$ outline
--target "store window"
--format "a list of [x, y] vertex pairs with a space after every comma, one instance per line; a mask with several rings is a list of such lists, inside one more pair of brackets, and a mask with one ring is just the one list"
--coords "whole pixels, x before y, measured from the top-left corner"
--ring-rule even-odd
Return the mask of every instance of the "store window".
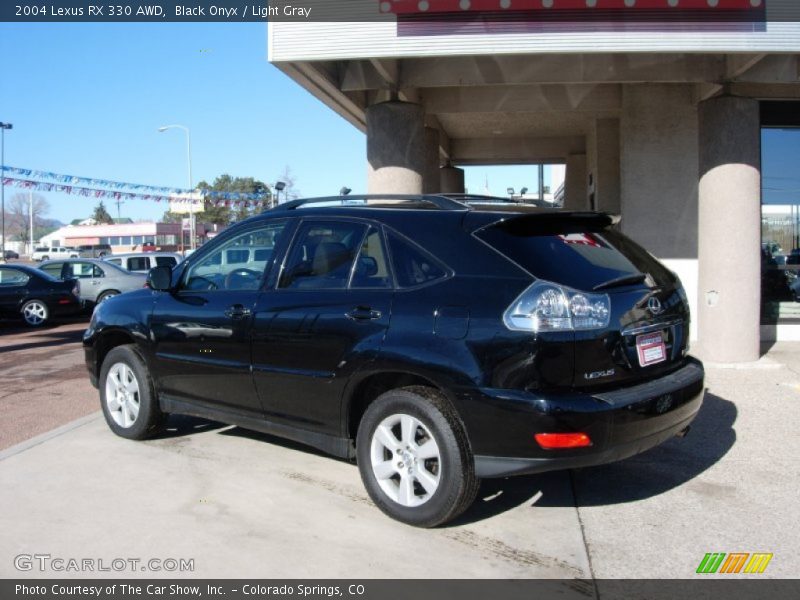
[[800, 102], [768, 102], [762, 104], [762, 177], [761, 280], [762, 314], [761, 322], [765, 325], [782, 324], [800, 324], [800, 172], [797, 167], [800, 162], [800, 110]]

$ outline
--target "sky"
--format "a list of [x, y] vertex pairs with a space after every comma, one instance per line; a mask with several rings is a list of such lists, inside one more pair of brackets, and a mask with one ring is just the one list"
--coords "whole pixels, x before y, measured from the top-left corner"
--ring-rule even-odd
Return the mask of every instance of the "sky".
[[[188, 184], [185, 134], [180, 129], [159, 133], [158, 126], [180, 124], [191, 129], [193, 181], [212, 181], [217, 175], [250, 176], [272, 185], [289, 166], [298, 190], [304, 196], [336, 194], [343, 185], [356, 193], [366, 191], [366, 136], [266, 61], [267, 27], [261, 23], [1, 24], [0, 29], [0, 121], [13, 123], [5, 138], [5, 163], [15, 167], [116, 181], [185, 188]], [[536, 168], [528, 167], [468, 168], [467, 188], [483, 194], [487, 178], [491, 193], [505, 194], [507, 187], [536, 189]], [[90, 216], [99, 200], [53, 192], [36, 192], [46, 198], [51, 208], [46, 216], [64, 222]], [[137, 220], [159, 218], [167, 208], [165, 204], [138, 199], [124, 201], [119, 215]], [[109, 213], [119, 216], [113, 200], [105, 200]], [[6, 200], [22, 191], [18, 188], [6, 187]]]
[[800, 129], [776, 129], [762, 129], [762, 198], [764, 203], [773, 204], [800, 204]]

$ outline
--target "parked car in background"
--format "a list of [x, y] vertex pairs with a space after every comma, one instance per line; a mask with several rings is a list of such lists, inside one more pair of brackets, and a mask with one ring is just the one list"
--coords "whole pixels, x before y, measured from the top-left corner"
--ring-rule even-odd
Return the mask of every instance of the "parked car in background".
[[91, 244], [89, 245], [79, 245], [77, 248], [77, 255], [81, 258], [102, 258], [113, 253], [110, 244]]
[[356, 459], [368, 494], [380, 509], [402, 522], [429, 527], [448, 522], [468, 507], [476, 497], [480, 479], [592, 466], [630, 457], [687, 432], [703, 401], [703, 364], [688, 355], [689, 305], [681, 280], [643, 248], [616, 230], [613, 217], [596, 213], [544, 210], [519, 204], [430, 196], [372, 196], [293, 201], [230, 227], [173, 269], [157, 266], [149, 272], [149, 287], [98, 306], [84, 335], [85, 361], [109, 427], [123, 438], [144, 439], [158, 432], [168, 413], [196, 415], [293, 439], [343, 458]]
[[5, 250], [4, 254], [4, 258], [7, 260], [12, 259], [19, 259], [19, 254], [16, 252], [12, 250]]
[[76, 279], [81, 282], [80, 291], [81, 302], [86, 306], [100, 303], [109, 298], [128, 291], [142, 288], [145, 284], [145, 275], [127, 271], [118, 266], [100, 259], [69, 259], [67, 260], [56, 260], [43, 262], [38, 268], [42, 271], [60, 280], [67, 280]]
[[0, 265], [0, 316], [23, 319], [27, 325], [34, 327], [41, 326], [54, 317], [79, 312], [81, 305], [79, 299], [80, 283], [75, 281], [60, 281], [33, 267], [22, 265]]
[[31, 258], [35, 261], [42, 261], [61, 258], [77, 258], [78, 254], [77, 250], [61, 246], [52, 246], [50, 247], [44, 246], [35, 248]]
[[158, 252], [141, 252], [139, 253], [133, 253], [117, 254], [104, 257], [105, 261], [116, 265], [130, 272], [147, 273], [149, 269], [158, 266], [167, 266], [171, 268], [177, 265], [183, 258], [180, 254], [176, 253]]

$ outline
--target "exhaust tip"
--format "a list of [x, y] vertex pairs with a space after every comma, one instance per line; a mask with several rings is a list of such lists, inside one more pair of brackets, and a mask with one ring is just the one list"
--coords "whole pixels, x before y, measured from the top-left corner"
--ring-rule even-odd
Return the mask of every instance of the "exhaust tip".
[[685, 428], [676, 433], [676, 437], [682, 438], [686, 437], [689, 432], [691, 428], [691, 426], [686, 426]]

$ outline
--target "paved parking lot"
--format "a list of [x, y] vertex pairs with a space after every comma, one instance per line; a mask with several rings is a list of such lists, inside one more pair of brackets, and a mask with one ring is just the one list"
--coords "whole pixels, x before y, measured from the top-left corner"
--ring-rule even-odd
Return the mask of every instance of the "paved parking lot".
[[[795, 577], [800, 563], [795, 552], [799, 440], [794, 429], [800, 415], [800, 346], [778, 344], [758, 364], [742, 369], [709, 368], [706, 402], [689, 436], [623, 462], [590, 469], [484, 482], [478, 502], [453, 525], [435, 530], [419, 530], [391, 521], [371, 505], [353, 465], [268, 436], [196, 419], [173, 418], [166, 436], [140, 444], [112, 436], [97, 409], [97, 393], [85, 377], [79, 339], [86, 322], [78, 320], [42, 330], [26, 330], [0, 323], [0, 445], [0, 576], [82, 576], [86, 573], [17, 572], [12, 559], [22, 553], [45, 553], [62, 558], [192, 558], [194, 572], [168, 574], [201, 577], [280, 577], [419, 578], [494, 577], [533, 578], [691, 577], [706, 552], [773, 552], [766, 576]], [[123, 576], [153, 576], [148, 572], [124, 572]]]

